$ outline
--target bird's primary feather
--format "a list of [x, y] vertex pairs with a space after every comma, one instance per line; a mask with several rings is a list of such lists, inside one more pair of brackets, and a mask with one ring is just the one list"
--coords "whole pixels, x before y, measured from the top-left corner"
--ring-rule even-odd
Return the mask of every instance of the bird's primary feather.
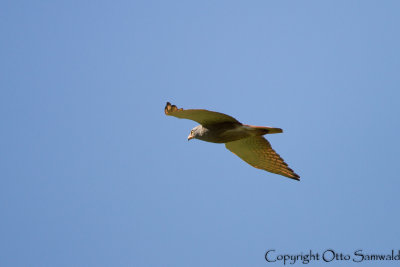
[[288, 177], [297, 180], [300, 178], [284, 161], [272, 148], [270, 144], [264, 137], [260, 136], [255, 136], [246, 138], [231, 142], [225, 144], [226, 148], [242, 159], [253, 167], [261, 169]]

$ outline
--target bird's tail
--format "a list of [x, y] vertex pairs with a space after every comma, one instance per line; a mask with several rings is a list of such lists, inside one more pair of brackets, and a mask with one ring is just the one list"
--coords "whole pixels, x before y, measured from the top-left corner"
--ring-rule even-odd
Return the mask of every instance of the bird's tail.
[[281, 133], [284, 131], [280, 128], [267, 127], [261, 126], [245, 125], [243, 125], [248, 127], [252, 129], [251, 130], [255, 131], [255, 135], [261, 135], [270, 134]]

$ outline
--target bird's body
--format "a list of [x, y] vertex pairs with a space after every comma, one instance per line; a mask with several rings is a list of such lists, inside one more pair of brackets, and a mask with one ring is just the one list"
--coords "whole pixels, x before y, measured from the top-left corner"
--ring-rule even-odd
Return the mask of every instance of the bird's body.
[[207, 128], [201, 125], [199, 125], [192, 130], [197, 134], [194, 138], [204, 141], [216, 143], [226, 143], [246, 138], [253, 136], [261, 136], [271, 132], [273, 130], [282, 132], [280, 128], [272, 128], [268, 129], [265, 127], [251, 126], [245, 125], [238, 123], [218, 123], [213, 125], [212, 125]]
[[226, 148], [238, 156], [243, 160], [254, 167], [285, 176], [299, 181], [300, 177], [290, 169], [280, 156], [272, 149], [270, 143], [262, 136], [266, 134], [283, 133], [282, 129], [278, 128], [255, 126], [242, 124], [231, 116], [222, 113], [199, 109], [191, 109], [187, 110], [179, 109], [175, 106], [167, 102], [164, 114], [177, 117], [193, 120], [201, 124], [191, 130], [188, 140], [196, 138], [200, 140], [215, 143], [225, 143]]

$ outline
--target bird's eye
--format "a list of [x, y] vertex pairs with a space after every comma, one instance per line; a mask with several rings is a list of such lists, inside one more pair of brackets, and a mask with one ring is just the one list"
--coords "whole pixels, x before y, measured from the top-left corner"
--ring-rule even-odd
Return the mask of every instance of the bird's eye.
[[193, 134], [193, 132], [195, 131], [191, 130], [191, 134]]

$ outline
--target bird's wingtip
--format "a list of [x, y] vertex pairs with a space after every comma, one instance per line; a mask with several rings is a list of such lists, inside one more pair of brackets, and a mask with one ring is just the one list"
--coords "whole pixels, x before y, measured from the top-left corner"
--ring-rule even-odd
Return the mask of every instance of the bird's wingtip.
[[164, 111], [167, 116], [168, 114], [171, 110], [172, 108], [173, 110], [173, 107], [170, 102], [166, 102], [166, 105]]
[[298, 174], [294, 173], [293, 176], [294, 177], [289, 177], [297, 181], [300, 181], [300, 176]]
[[171, 115], [170, 113], [177, 111], [180, 111], [184, 109], [180, 108], [182, 109], [178, 109], [176, 105], [173, 105], [169, 102], [167, 102], [165, 107], [164, 111], [166, 115]]

